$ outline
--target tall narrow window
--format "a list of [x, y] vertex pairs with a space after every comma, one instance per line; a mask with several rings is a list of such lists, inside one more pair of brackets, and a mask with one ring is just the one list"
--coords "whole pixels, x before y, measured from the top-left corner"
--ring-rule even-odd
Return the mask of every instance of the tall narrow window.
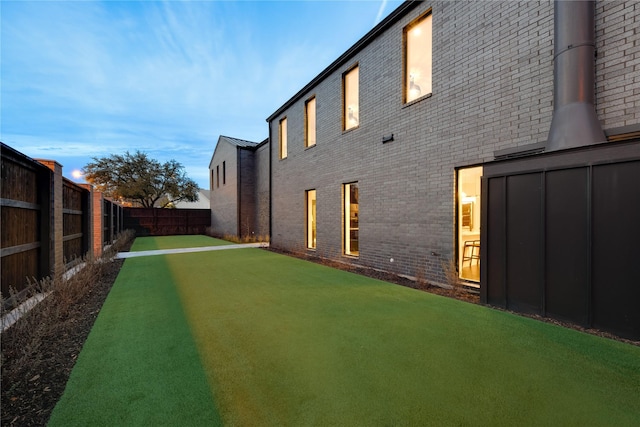
[[279, 123], [279, 158], [284, 160], [287, 156], [287, 119], [283, 118]]
[[359, 220], [358, 213], [359, 209], [358, 196], [358, 184], [356, 183], [344, 184], [344, 254], [349, 255], [358, 256], [359, 252], [358, 236], [359, 230]]
[[217, 187], [219, 187], [220, 181], [220, 168], [218, 164], [216, 167], [216, 177]]
[[211, 173], [211, 181], [210, 186], [211, 190], [213, 190], [215, 185], [215, 178], [214, 171], [212, 168]]
[[306, 193], [307, 215], [307, 248], [314, 249], [316, 248], [316, 190], [308, 190]]
[[480, 223], [481, 201], [480, 193], [483, 170], [481, 166], [458, 170], [457, 180], [458, 192], [457, 196], [458, 202], [457, 210], [458, 230], [458, 269], [460, 278], [476, 282], [480, 282]]
[[226, 184], [226, 161], [223, 161], [223, 185]]
[[343, 78], [343, 92], [344, 96], [343, 103], [343, 119], [344, 125], [343, 130], [347, 130], [359, 126], [359, 67], [357, 66], [346, 73]]
[[410, 102], [432, 92], [432, 22], [431, 13], [419, 18], [415, 21], [405, 28], [404, 35], [405, 62], [404, 79], [404, 94], [405, 102]]
[[313, 97], [306, 102], [305, 107], [305, 122], [306, 126], [305, 139], [305, 146], [310, 147], [316, 144], [316, 99], [317, 98]]

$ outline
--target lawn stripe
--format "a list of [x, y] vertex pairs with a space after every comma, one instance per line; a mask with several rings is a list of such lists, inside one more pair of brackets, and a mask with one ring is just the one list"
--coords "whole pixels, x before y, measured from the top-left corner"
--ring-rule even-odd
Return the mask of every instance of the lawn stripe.
[[126, 260], [86, 342], [60, 401], [53, 411], [49, 426], [103, 426], [221, 425], [204, 372], [169, 271], [163, 256]]
[[570, 424], [575, 425], [634, 425], [640, 418], [639, 386], [640, 370], [640, 349], [631, 346], [506, 313], [404, 288], [261, 250], [249, 249], [227, 252], [171, 255], [167, 258], [224, 421], [231, 425], [448, 425], [457, 424], [492, 425]]
[[214, 246], [231, 245], [232, 243], [227, 241], [203, 235], [182, 235], [180, 236], [159, 236], [137, 237], [134, 242], [130, 250], [132, 252], [173, 249], [203, 247]]

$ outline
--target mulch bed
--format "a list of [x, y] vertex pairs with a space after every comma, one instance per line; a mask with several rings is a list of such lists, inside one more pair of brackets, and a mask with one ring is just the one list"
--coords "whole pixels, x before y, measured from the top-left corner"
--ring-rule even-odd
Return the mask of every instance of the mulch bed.
[[82, 299], [76, 304], [66, 318], [51, 335], [45, 337], [46, 347], [40, 354], [34, 356], [34, 363], [19, 373], [18, 378], [7, 378], [5, 374], [12, 362], [10, 349], [4, 349], [5, 343], [11, 341], [11, 328], [2, 334], [3, 353], [8, 357], [3, 362], [2, 372], [1, 413], [0, 424], [4, 426], [45, 426], [53, 409], [63, 393], [71, 371], [104, 302], [125, 260], [113, 260], [105, 265], [100, 279]]
[[[39, 426], [46, 425], [52, 411], [64, 391], [66, 384], [77, 358], [107, 296], [125, 260], [114, 260], [105, 266], [100, 280], [74, 308], [55, 334], [47, 337], [48, 347], [39, 355], [37, 362], [21, 373], [20, 378], [5, 378], [4, 371], [11, 363], [10, 352], [4, 348], [4, 343], [10, 340], [11, 329], [2, 334], [3, 353], [8, 355], [7, 359], [2, 361], [3, 367], [0, 425], [9, 426]], [[408, 287], [458, 299], [472, 303], [479, 303], [478, 291], [461, 289], [451, 290], [415, 281], [393, 274], [372, 269], [298, 255], [296, 256], [325, 265]], [[602, 331], [587, 329], [538, 316], [530, 316], [540, 320], [640, 346], [640, 342], [625, 340]], [[296, 255], [271, 248], [268, 250], [292, 256]]]

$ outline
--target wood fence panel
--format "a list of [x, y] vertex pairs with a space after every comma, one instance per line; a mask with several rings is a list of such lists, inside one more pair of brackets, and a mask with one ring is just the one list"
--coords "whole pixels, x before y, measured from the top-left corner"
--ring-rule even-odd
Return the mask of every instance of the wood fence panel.
[[89, 191], [69, 181], [65, 180], [63, 186], [63, 250], [65, 263], [70, 263], [85, 256], [88, 250], [88, 246], [86, 242], [86, 236], [89, 231], [87, 228], [87, 214], [88, 204], [87, 202]]
[[169, 209], [147, 208], [124, 208], [124, 229], [134, 229], [137, 236], [185, 235], [194, 234], [204, 234], [208, 226], [210, 226], [211, 214], [209, 209]]
[[1, 166], [2, 182], [0, 189], [0, 225], [1, 291], [3, 296], [8, 297], [10, 287], [20, 291], [26, 287], [28, 278], [40, 279], [50, 273], [49, 255], [50, 242], [48, 212], [50, 204], [51, 174], [48, 168], [7, 146], [2, 144]]

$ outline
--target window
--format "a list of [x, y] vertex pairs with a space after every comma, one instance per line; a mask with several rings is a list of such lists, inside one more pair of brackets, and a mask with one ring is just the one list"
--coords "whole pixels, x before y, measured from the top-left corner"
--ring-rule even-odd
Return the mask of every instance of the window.
[[405, 102], [410, 102], [432, 92], [432, 24], [431, 13], [421, 17], [405, 28], [404, 35], [405, 64], [404, 77], [404, 94]]
[[213, 190], [215, 185], [215, 178], [214, 171], [212, 168], [211, 173], [211, 181], [210, 186], [211, 190]]
[[457, 179], [458, 192], [457, 196], [458, 204], [457, 202], [458, 260], [458, 265], [459, 277], [463, 279], [476, 282], [480, 282], [480, 235], [481, 189], [481, 179], [483, 172], [482, 166], [462, 169], [458, 170]]
[[220, 168], [218, 164], [216, 167], [216, 177], [217, 187], [219, 187], [220, 181]]
[[279, 123], [279, 158], [284, 160], [287, 156], [287, 119], [283, 118]]
[[312, 249], [316, 249], [316, 190], [308, 190], [306, 193], [307, 217], [307, 248]]
[[227, 184], [226, 183], [226, 161], [223, 161], [223, 185]]
[[343, 130], [348, 130], [359, 126], [359, 67], [357, 66], [343, 75], [343, 122]]
[[344, 184], [344, 254], [349, 255], [358, 256], [359, 252], [358, 237], [359, 230], [358, 226], [359, 222], [358, 215], [359, 208], [358, 199], [358, 184], [356, 183]]
[[305, 146], [310, 147], [316, 144], [316, 98], [314, 97], [305, 102]]

